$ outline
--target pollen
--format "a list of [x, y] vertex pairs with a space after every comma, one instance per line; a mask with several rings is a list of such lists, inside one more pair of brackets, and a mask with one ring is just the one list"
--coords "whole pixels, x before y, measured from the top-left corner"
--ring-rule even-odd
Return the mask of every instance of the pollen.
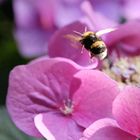
[[103, 62], [103, 67], [102, 71], [106, 73], [108, 75], [113, 79], [117, 81], [121, 85], [132, 85], [140, 87], [140, 62], [139, 64], [140, 60], [140, 57], [129, 57], [125, 58], [121, 58], [117, 59], [116, 60], [112, 62], [108, 59]]
[[63, 105], [58, 109], [65, 115], [71, 115], [73, 111], [73, 105], [71, 100], [69, 99], [65, 101], [63, 101]]

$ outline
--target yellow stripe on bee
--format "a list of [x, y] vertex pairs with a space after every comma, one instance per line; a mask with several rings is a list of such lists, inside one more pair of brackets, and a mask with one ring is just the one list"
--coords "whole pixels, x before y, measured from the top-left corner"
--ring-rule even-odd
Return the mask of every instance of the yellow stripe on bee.
[[85, 31], [82, 35], [84, 36], [82, 37], [87, 37], [87, 36], [95, 34], [94, 32], [88, 31], [86, 33]]
[[105, 46], [105, 43], [102, 41], [96, 41], [96, 42], [92, 44], [91, 48], [92, 48], [100, 46]]

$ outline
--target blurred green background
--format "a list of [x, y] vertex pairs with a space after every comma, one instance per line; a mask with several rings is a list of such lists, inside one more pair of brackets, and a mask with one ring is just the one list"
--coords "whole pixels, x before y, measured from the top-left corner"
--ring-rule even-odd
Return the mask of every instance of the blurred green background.
[[4, 2], [0, 4], [0, 140], [37, 140], [37, 139], [30, 137], [24, 134], [14, 126], [9, 117], [5, 107], [5, 102], [7, 93], [8, 81], [9, 73], [16, 65], [28, 63], [26, 62], [30, 61], [23, 58], [22, 58], [18, 52], [13, 36], [14, 22], [14, 18], [12, 8], [12, 0], [5, 0]]
[[10, 70], [15, 66], [19, 64], [23, 64], [27, 62], [29, 60], [26, 60], [20, 56], [17, 49], [16, 44], [13, 37], [14, 21], [13, 13], [12, 8], [12, 0], [8, 0], [6, 1], [0, 5], [0, 94], [1, 96], [0, 101], [0, 105], [4, 105], [5, 103], [5, 99], [7, 91], [8, 82], [8, 78]]

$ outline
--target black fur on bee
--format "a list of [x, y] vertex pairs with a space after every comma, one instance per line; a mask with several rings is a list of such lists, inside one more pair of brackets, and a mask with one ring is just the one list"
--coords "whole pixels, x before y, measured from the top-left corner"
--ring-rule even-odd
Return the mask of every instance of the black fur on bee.
[[96, 55], [97, 55], [105, 51], [106, 47], [104, 46], [100, 46], [96, 47], [89, 49], [91, 53], [95, 54]]
[[90, 35], [83, 37], [80, 41], [81, 44], [85, 46], [84, 47], [88, 50], [90, 50], [93, 43], [97, 42], [95, 41], [99, 41], [102, 39], [100, 39], [93, 34], [91, 35]]

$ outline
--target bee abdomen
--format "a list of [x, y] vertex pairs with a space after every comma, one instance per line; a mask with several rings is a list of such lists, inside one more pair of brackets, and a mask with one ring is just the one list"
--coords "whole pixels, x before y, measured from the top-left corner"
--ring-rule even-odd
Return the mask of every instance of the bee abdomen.
[[91, 45], [90, 51], [94, 54], [99, 54], [105, 51], [106, 47], [106, 45], [102, 42], [104, 41], [97, 41]]
[[95, 42], [91, 45], [91, 48], [95, 48], [101, 46], [102, 46], [106, 47], [105, 43], [103, 41], [99, 40]]

